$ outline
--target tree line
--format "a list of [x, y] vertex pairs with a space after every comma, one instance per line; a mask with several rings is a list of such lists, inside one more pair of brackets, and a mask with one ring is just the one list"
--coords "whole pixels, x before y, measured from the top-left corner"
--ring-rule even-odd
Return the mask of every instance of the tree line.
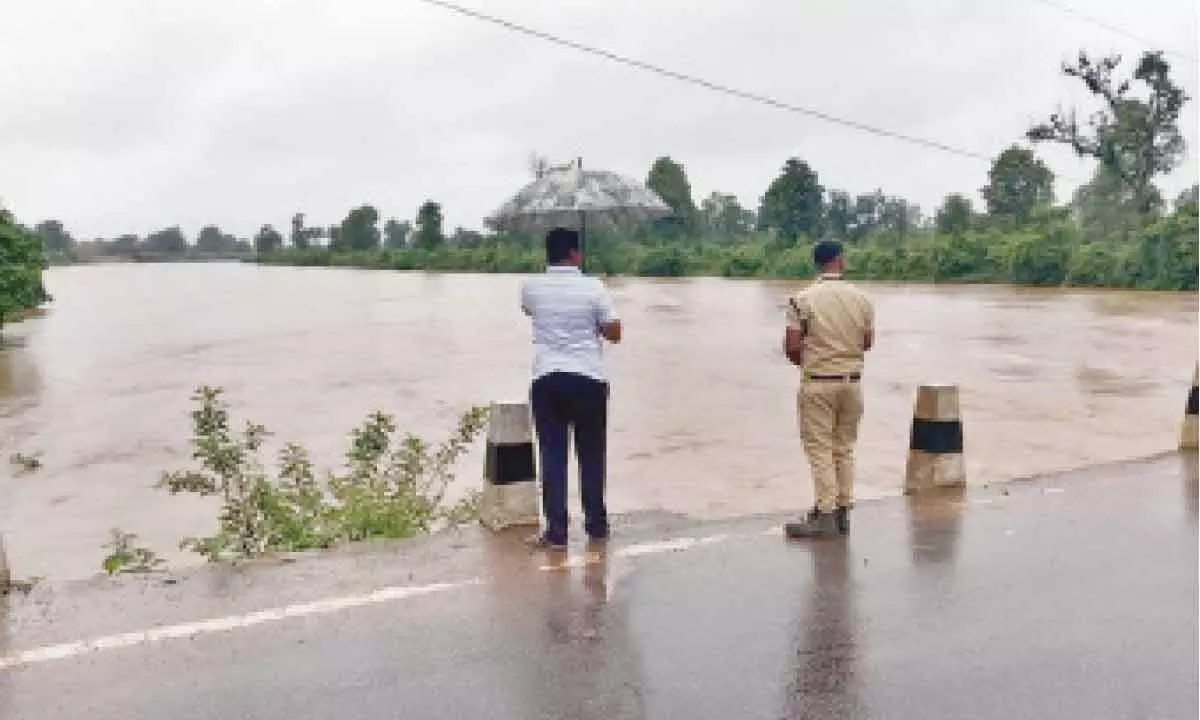
[[[807, 252], [814, 239], [831, 238], [846, 243], [852, 273], [864, 279], [1065, 284], [1195, 290], [1197, 271], [1197, 186], [1167, 201], [1154, 182], [1180, 165], [1186, 147], [1177, 122], [1188, 97], [1174, 81], [1162, 52], [1145, 52], [1126, 73], [1119, 55], [1094, 58], [1082, 52], [1061, 71], [1085, 85], [1097, 108], [1081, 123], [1075, 110], [1054, 113], [994, 158], [976, 202], [962, 192], [949, 195], [932, 213], [881, 189], [855, 193], [823, 186], [818, 171], [799, 156], [787, 159], [753, 208], [744, 207], [732, 193], [714, 192], [696, 202], [684, 165], [671, 157], [658, 157], [649, 168], [645, 181], [673, 210], [668, 218], [637, 224], [589, 223], [587, 258], [591, 272], [645, 275], [801, 276], [812, 272]], [[540, 239], [526, 234], [445, 230], [441, 205], [429, 199], [418, 207], [414, 220], [383, 219], [377, 207], [367, 204], [352, 208], [337, 225], [310, 227], [303, 213], [294, 214], [287, 235], [265, 224], [252, 240], [239, 240], [210, 225], [201, 230], [193, 246], [176, 226], [146, 236], [77, 244], [56, 220], [35, 227], [51, 260], [87, 259], [105, 255], [135, 259], [243, 258], [265, 263], [494, 272], [527, 272], [542, 266]], [[1059, 144], [1094, 162], [1093, 178], [1062, 202], [1054, 195], [1055, 175], [1035, 153], [1037, 144]], [[535, 172], [547, 163], [535, 157]]]
[[51, 219], [39, 223], [32, 229], [40, 238], [49, 261], [54, 264], [111, 260], [140, 261], [175, 261], [225, 259], [249, 259], [255, 256], [254, 246], [248, 241], [224, 232], [216, 225], [202, 226], [193, 243], [179, 226], [172, 226], [150, 233], [143, 237], [133, 234], [123, 234], [111, 239], [100, 238], [78, 242], [60, 221]]
[[[193, 242], [179, 226], [167, 227], [142, 237], [135, 234], [124, 234], [112, 239], [77, 240], [58, 219], [44, 220], [32, 228], [51, 264], [61, 264], [114, 260], [137, 261], [189, 261], [235, 259], [252, 259], [277, 253], [286, 247], [300, 251], [319, 246], [334, 252], [357, 251], [383, 247], [436, 247], [444, 244], [441, 206], [431, 201], [418, 208], [416, 227], [411, 222], [389, 219], [379, 228], [379, 213], [373, 206], [365, 205], [352, 209], [341, 223], [327, 227], [307, 226], [305, 213], [297, 213], [292, 217], [290, 231], [287, 237], [270, 224], [262, 226], [252, 239], [239, 238], [223, 231], [218, 225], [206, 225], [200, 229]], [[459, 228], [451, 238], [451, 242], [468, 242], [467, 238], [481, 235]]]
[[[863, 278], [889, 280], [1008, 282], [1045, 285], [1064, 284], [1194, 290], [1197, 286], [1198, 187], [1194, 185], [1168, 202], [1154, 182], [1180, 165], [1186, 146], [1177, 121], [1189, 98], [1171, 78], [1169, 65], [1160, 52], [1144, 52], [1123, 77], [1120, 55], [1093, 58], [1081, 51], [1073, 62], [1063, 63], [1062, 73], [1084, 84], [1098, 107], [1081, 123], [1076, 111], [1052, 113], [994, 159], [980, 190], [980, 208], [964, 193], [951, 194], [929, 215], [911, 201], [876, 189], [862, 194], [823, 186], [817, 170], [800, 157], [789, 158], [767, 186], [756, 208], [745, 208], [732, 193], [713, 192], [696, 203], [684, 165], [667, 155], [654, 160], [645, 181], [673, 210], [670, 217], [638, 225], [589, 227], [588, 269], [604, 273], [661, 276], [699, 275], [799, 277], [813, 272], [808, 252], [813, 239], [832, 238], [846, 243], [852, 274]], [[419, 222], [420, 240], [385, 232], [384, 242], [364, 227], [337, 241], [331, 236], [329, 245], [282, 248], [258, 257], [262, 262], [309, 265], [341, 265], [411, 269], [517, 272], [536, 270], [542, 263], [539, 239], [519, 234], [441, 233], [439, 222]], [[1035, 153], [1036, 145], [1059, 144], [1094, 162], [1093, 177], [1062, 203], [1054, 196], [1055, 175]], [[358, 210], [368, 221], [378, 214], [366, 205]], [[546, 167], [545, 161], [535, 158], [534, 169]]]

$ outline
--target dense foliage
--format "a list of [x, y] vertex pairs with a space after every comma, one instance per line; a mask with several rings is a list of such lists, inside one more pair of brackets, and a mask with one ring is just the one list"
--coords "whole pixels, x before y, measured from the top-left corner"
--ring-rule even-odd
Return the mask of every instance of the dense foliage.
[[42, 273], [46, 263], [38, 236], [16, 223], [11, 214], [0, 207], [0, 330], [6, 321], [11, 321], [23, 312], [34, 308], [49, 299], [42, 282]]
[[[860, 279], [945, 282], [1009, 282], [1040, 285], [1083, 285], [1153, 289], [1194, 290], [1197, 286], [1197, 205], [1191, 202], [1124, 237], [1085, 236], [1078, 223], [1067, 210], [1049, 209], [1024, 228], [1006, 230], [983, 226], [949, 234], [927, 227], [903, 232], [885, 227], [847, 245], [849, 275]], [[813, 274], [810, 249], [803, 240], [795, 244], [781, 243], [778, 237], [761, 231], [715, 241], [663, 240], [638, 236], [622, 238], [611, 233], [589, 233], [588, 272], [663, 277], [697, 275], [796, 278]], [[334, 266], [410, 270], [482, 272], [535, 272], [543, 266], [543, 250], [531, 237], [491, 237], [478, 247], [445, 246], [430, 250], [419, 248], [381, 248], [352, 252], [332, 251], [328, 248], [288, 249], [260, 259], [265, 263], [310, 266]]]

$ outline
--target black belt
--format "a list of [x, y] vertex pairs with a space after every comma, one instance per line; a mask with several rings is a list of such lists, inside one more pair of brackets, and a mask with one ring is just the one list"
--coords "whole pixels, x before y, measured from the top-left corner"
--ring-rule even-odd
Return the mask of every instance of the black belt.
[[806, 379], [815, 380], [858, 381], [861, 377], [861, 373], [853, 373], [844, 375], [807, 374]]

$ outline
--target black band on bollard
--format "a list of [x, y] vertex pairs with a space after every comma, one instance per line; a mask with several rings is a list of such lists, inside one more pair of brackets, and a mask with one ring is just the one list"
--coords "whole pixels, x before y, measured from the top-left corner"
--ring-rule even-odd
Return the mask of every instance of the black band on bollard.
[[1200, 389], [1196, 386], [1193, 385], [1189, 393], [1185, 413], [1187, 415], [1200, 415]]
[[929, 420], [914, 418], [912, 424], [910, 439], [910, 450], [939, 454], [963, 453], [963, 433], [961, 420]]
[[532, 481], [537, 477], [534, 456], [534, 446], [532, 442], [516, 444], [495, 444], [488, 442], [485, 459], [485, 475], [493, 485], [507, 485], [515, 482]]

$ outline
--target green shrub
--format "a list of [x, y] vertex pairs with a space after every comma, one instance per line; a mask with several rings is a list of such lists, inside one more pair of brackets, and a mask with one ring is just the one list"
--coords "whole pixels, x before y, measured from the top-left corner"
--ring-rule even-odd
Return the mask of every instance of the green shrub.
[[164, 473], [160, 484], [173, 494], [184, 492], [221, 498], [216, 533], [207, 537], [185, 539], [181, 545], [212, 560], [253, 557], [268, 552], [305, 550], [372, 538], [406, 538], [471, 519], [477, 509], [477, 493], [449, 505], [445, 501], [447, 489], [453, 478], [453, 467], [484, 428], [487, 409], [476, 406], [462, 415], [451, 438], [435, 445], [410, 434], [399, 439], [393, 417], [375, 411], [353, 432], [344, 470], [319, 479], [304, 447], [287, 443], [279, 453], [277, 473], [269, 474], [259, 457], [268, 434], [264, 427], [249, 421], [241, 432], [235, 432], [221, 389], [203, 386], [193, 396], [199, 407], [192, 412], [193, 456], [200, 467]]

